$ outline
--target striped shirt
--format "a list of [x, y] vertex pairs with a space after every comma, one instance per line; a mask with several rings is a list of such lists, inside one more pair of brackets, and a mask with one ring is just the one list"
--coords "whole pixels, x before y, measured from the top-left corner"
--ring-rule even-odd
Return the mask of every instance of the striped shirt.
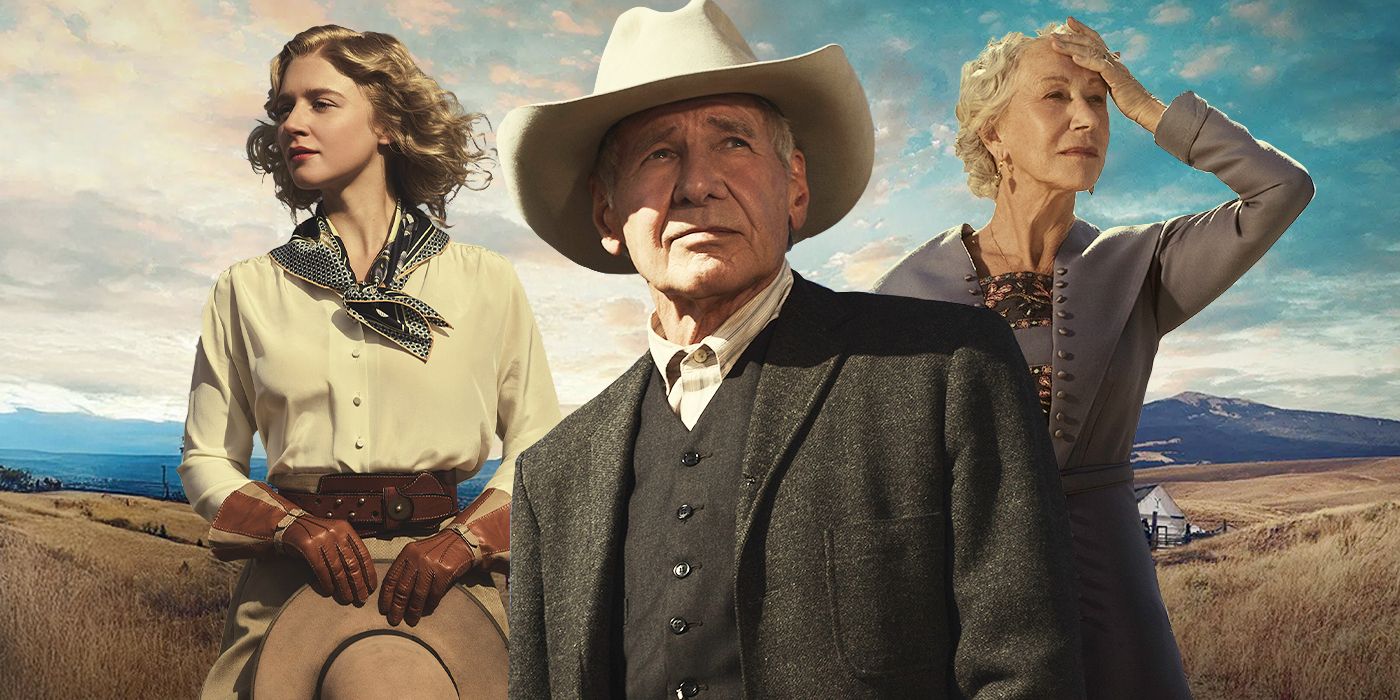
[[668, 340], [662, 335], [657, 315], [653, 313], [647, 328], [650, 353], [664, 380], [668, 401], [672, 410], [687, 428], [693, 428], [723, 380], [752, 341], [779, 313], [792, 287], [794, 277], [785, 259], [782, 268], [773, 282], [741, 307], [711, 334], [694, 343], [682, 346]]

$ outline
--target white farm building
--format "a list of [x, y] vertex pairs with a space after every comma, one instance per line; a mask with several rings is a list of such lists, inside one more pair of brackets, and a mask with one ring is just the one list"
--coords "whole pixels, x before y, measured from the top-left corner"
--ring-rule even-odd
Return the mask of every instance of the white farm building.
[[1143, 527], [1154, 547], [1158, 546], [1179, 544], [1183, 542], [1191, 528], [1184, 513], [1163, 487], [1159, 484], [1144, 484], [1133, 488]]

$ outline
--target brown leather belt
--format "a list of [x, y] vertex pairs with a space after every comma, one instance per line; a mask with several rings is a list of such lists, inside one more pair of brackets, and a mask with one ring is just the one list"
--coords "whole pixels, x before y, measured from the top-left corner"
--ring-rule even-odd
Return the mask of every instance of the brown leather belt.
[[393, 531], [408, 527], [434, 526], [443, 519], [458, 512], [454, 475], [450, 470], [409, 474], [336, 474], [320, 476], [314, 492], [279, 489], [278, 493], [315, 517], [346, 519], [360, 534], [371, 534], [383, 531]]

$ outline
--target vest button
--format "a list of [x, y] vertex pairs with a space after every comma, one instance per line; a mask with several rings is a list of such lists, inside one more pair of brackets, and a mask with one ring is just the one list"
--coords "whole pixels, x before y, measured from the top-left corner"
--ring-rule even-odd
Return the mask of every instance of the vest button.
[[687, 466], [696, 466], [700, 461], [701, 457], [697, 452], [693, 451], [684, 452], [680, 459], [682, 465]]
[[694, 512], [694, 508], [689, 504], [682, 504], [677, 510], [676, 515], [679, 520], [684, 520], [692, 516]]
[[673, 567], [673, 575], [677, 578], [685, 578], [691, 573], [692, 569], [691, 565], [686, 562], [680, 562]]
[[697, 682], [691, 679], [685, 679], [676, 687], [676, 694], [678, 698], [691, 698], [697, 696], [700, 690]]
[[688, 624], [686, 620], [680, 617], [672, 617], [669, 622], [669, 627], [672, 632], [677, 635], [685, 633], [688, 628]]

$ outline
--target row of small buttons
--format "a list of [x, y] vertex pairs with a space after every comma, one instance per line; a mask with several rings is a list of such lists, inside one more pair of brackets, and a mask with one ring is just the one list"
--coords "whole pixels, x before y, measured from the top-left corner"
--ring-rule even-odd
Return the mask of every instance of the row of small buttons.
[[[675, 687], [675, 697], [682, 700], [695, 697], [700, 693], [700, 685], [693, 679], [684, 679]], [[683, 617], [675, 616], [668, 621], [669, 630], [675, 635], [681, 635], [687, 632], [692, 624]], [[692, 573], [694, 568], [689, 562], [681, 561], [673, 566], [671, 572], [676, 579], [684, 579]], [[680, 464], [685, 467], [694, 467], [700, 463], [703, 456], [693, 450], [688, 450], [680, 456]], [[678, 520], [685, 521], [694, 515], [698, 508], [688, 503], [684, 503], [677, 508], [676, 515]], [[708, 358], [707, 349], [703, 347], [696, 351], [695, 356], [702, 362]]]
[[[1057, 411], [1054, 416], [1055, 426], [1052, 432], [1053, 437], [1068, 442], [1073, 441], [1074, 435], [1064, 430], [1065, 415], [1064, 411]], [[1056, 296], [1055, 303], [1061, 307], [1056, 309], [1055, 314], [1058, 319], [1071, 319], [1073, 315], [1061, 306], [1068, 300], [1064, 293]], [[1055, 373], [1056, 380], [1073, 381], [1073, 375], [1062, 368]], [[1074, 335], [1073, 330], [1063, 325], [1057, 325], [1056, 331], [1060, 336], [1069, 337]], [[1062, 349], [1056, 352], [1057, 359], [1065, 360], [1073, 360], [1073, 354]], [[1055, 288], [1064, 289], [1069, 285], [1067, 281], [1060, 279], [1055, 282]], [[1055, 270], [1056, 275], [1063, 277], [1069, 271], [1064, 266]], [[1056, 398], [1064, 398], [1068, 395], [1062, 390], [1057, 390], [1055, 394]]]

